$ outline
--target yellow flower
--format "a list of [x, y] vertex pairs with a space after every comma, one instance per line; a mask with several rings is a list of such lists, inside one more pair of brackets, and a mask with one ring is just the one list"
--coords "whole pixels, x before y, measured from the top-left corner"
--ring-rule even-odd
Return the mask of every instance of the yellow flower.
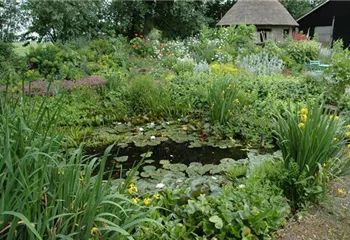
[[139, 202], [139, 198], [134, 197], [133, 199], [132, 197], [132, 201], [135, 205], [136, 204]]
[[337, 191], [337, 196], [344, 196], [345, 195], [345, 191], [341, 188], [338, 188]]
[[339, 117], [338, 116], [330, 115], [329, 118], [330, 120], [334, 119], [335, 121], [339, 120]]
[[187, 131], [189, 129], [188, 126], [184, 126], [183, 129], [185, 131]]
[[304, 123], [300, 122], [298, 125], [299, 128], [302, 128], [306, 125]]
[[84, 176], [80, 176], [79, 179], [83, 184], [85, 181], [85, 180]]
[[237, 97], [234, 101], [234, 103], [239, 104], [240, 104], [240, 102], [238, 98]]
[[60, 175], [64, 175], [64, 170], [58, 170], [58, 174]]
[[334, 140], [335, 142], [340, 140], [337, 138], [333, 138], [333, 142]]
[[151, 199], [149, 198], [145, 198], [143, 201], [143, 203], [147, 206], [151, 203]]
[[326, 163], [323, 163], [322, 166], [324, 168], [328, 167], [327, 166]]
[[301, 116], [300, 114], [300, 118], [301, 122], [306, 122], [307, 118], [307, 115], [306, 114], [302, 114]]
[[306, 108], [302, 108], [300, 111], [301, 114], [303, 115], [307, 115], [308, 113], [308, 109]]
[[160, 199], [160, 195], [157, 193], [153, 195], [153, 199], [157, 200]]
[[138, 192], [138, 188], [132, 183], [129, 185], [128, 192], [130, 194], [132, 194], [134, 192]]
[[94, 236], [95, 236], [95, 234], [99, 232], [99, 229], [97, 227], [93, 227], [90, 231], [91, 235]]
[[350, 137], [350, 132], [346, 132], [345, 135], [345, 137]]
[[348, 143], [347, 148], [350, 149], [350, 144], [349, 145]]

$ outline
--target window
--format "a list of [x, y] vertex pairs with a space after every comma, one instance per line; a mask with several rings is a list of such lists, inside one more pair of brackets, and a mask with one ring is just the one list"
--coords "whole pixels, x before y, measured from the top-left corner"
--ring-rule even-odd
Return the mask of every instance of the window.
[[258, 29], [258, 30], [260, 37], [260, 42], [265, 42], [268, 38], [271, 32], [271, 29]]
[[288, 29], [284, 29], [283, 32], [283, 36], [285, 37], [289, 36], [290, 32], [290, 30]]

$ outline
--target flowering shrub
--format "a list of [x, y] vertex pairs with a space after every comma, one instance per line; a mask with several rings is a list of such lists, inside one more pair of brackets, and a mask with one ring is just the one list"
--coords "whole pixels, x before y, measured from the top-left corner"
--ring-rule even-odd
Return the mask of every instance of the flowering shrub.
[[306, 34], [295, 32], [292, 33], [292, 38], [297, 41], [304, 41], [308, 40], [308, 36]]
[[148, 55], [152, 56], [154, 53], [152, 45], [145, 39], [144, 40], [143, 35], [138, 36], [138, 35], [135, 34], [135, 38], [131, 39], [130, 42], [132, 48], [134, 53], [138, 56], [143, 57], [150, 56]]
[[46, 81], [41, 80], [39, 81], [34, 81], [24, 86], [24, 93], [27, 95], [33, 96], [40, 95], [51, 95], [51, 96], [55, 94], [55, 89], [61, 89], [65, 90], [70, 91], [76, 88], [89, 87], [99, 87], [107, 84], [107, 80], [104, 79], [98, 76], [90, 76], [86, 78], [74, 81], [66, 80], [65, 80], [61, 82], [56, 82], [50, 83]]
[[224, 64], [220, 64], [213, 62], [215, 63], [210, 64], [210, 68], [213, 72], [221, 74], [234, 74], [238, 72], [238, 70], [234, 65], [230, 63]]

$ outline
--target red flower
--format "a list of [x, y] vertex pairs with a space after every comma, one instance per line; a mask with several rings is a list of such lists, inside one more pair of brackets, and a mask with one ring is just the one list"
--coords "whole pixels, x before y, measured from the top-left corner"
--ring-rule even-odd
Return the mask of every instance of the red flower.
[[136, 49], [137, 47], [137, 45], [135, 44], [133, 44], [133, 48]]
[[141, 58], [142, 57], [138, 56], [137, 59], [140, 60]]

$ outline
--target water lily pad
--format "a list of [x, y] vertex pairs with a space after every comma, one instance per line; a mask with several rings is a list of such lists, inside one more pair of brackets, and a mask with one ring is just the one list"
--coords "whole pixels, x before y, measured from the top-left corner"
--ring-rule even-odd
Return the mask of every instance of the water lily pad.
[[191, 163], [190, 163], [189, 167], [199, 168], [202, 167], [202, 163], [198, 162], [193, 162]]
[[147, 144], [149, 146], [157, 146], [162, 143], [157, 139], [157, 140], [148, 141]]
[[151, 151], [147, 152], [139, 155], [143, 158], [148, 158], [152, 156], [153, 152]]
[[155, 160], [150, 159], [143, 161], [147, 164], [150, 164], [155, 162]]
[[199, 175], [198, 173], [194, 167], [188, 167], [186, 170], [187, 175], [190, 177], [200, 176]]
[[202, 147], [202, 144], [199, 142], [193, 142], [187, 147], [191, 148]]
[[135, 146], [138, 147], [144, 147], [148, 145], [146, 141], [134, 141]]
[[118, 157], [114, 157], [114, 161], [115, 160], [118, 162], [126, 162], [128, 160], [128, 156], [122, 156]]
[[148, 178], [151, 177], [151, 173], [149, 172], [143, 172], [139, 175], [144, 178]]
[[159, 163], [163, 165], [168, 164], [170, 164], [170, 161], [168, 160], [160, 160], [160, 162]]
[[214, 166], [213, 164], [207, 164], [205, 165], [197, 170], [197, 172], [200, 174], [198, 175], [203, 175], [208, 172], [215, 167]]
[[171, 171], [178, 172], [182, 172], [186, 170], [187, 168], [188, 167], [184, 164], [171, 164], [169, 168]]
[[172, 164], [163, 164], [162, 168], [163, 167], [165, 169], [170, 170]]
[[122, 148], [128, 147], [128, 144], [123, 142], [124, 143], [119, 143], [116, 145]]
[[156, 167], [151, 165], [147, 165], [149, 166], [144, 166], [143, 169], [143, 171], [148, 172], [154, 172], [156, 169]]
[[235, 160], [231, 158], [223, 158], [225, 159], [221, 159], [220, 162], [221, 163], [233, 163], [237, 160]]

